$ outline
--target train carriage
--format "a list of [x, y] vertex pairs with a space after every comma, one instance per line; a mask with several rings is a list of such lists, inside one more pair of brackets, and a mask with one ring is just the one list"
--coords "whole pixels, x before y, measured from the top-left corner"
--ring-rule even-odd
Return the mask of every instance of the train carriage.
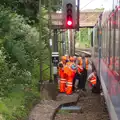
[[100, 16], [98, 20], [98, 21], [93, 29], [93, 48], [92, 55], [93, 65], [95, 68], [98, 74], [98, 76], [101, 82], [101, 84], [104, 94], [107, 105], [108, 110], [110, 117], [111, 120], [120, 120], [120, 0], [106, 0], [105, 5], [105, 9], [103, 13]]

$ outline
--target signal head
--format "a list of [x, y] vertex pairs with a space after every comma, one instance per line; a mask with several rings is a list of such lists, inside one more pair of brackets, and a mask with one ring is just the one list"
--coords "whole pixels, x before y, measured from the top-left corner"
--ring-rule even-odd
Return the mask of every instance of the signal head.
[[63, 0], [63, 24], [65, 29], [74, 29], [76, 25], [76, 16], [77, 18], [76, 13], [76, 1], [74, 0]]
[[67, 14], [66, 18], [67, 16], [66, 21], [67, 19], [66, 23], [67, 21], [67, 27], [72, 27], [73, 23], [72, 12], [72, 5], [73, 4], [69, 3], [66, 5], [67, 10]]

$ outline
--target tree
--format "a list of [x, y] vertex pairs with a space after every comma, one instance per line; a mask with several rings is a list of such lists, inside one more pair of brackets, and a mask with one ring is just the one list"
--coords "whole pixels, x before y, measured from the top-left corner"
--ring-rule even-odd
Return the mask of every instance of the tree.
[[[0, 3], [0, 4], [6, 6], [4, 7], [9, 7], [13, 10], [17, 12], [19, 14], [25, 16], [23, 17], [27, 17], [31, 20], [35, 20], [35, 22], [38, 22], [37, 16], [39, 9], [39, 0], [1, 0]], [[42, 6], [46, 8], [47, 10], [49, 5], [48, 3], [50, 2], [47, 0], [42, 0]], [[60, 5], [61, 1], [62, 0], [52, 0], [51, 3], [51, 5]], [[53, 6], [51, 6], [53, 11], [55, 11], [59, 9], [61, 8], [56, 8]]]
[[[0, 109], [1, 113], [6, 120], [12, 120], [21, 119], [21, 117], [25, 117], [27, 115], [28, 109], [25, 105], [29, 103], [29, 104], [37, 98], [35, 97], [39, 97], [39, 93], [37, 90], [39, 78], [39, 55], [40, 57], [39, 50], [40, 52], [39, 47], [40, 44], [42, 47], [42, 49], [46, 49], [44, 51], [45, 55], [42, 56], [45, 57], [49, 55], [49, 52], [47, 48], [46, 50], [47, 44], [46, 40], [48, 36], [44, 37], [42, 42], [39, 44], [39, 35], [38, 30], [34, 27], [29, 26], [26, 21], [21, 15], [19, 15], [11, 10], [6, 8], [7, 7], [0, 6], [0, 27], [1, 25], [0, 32], [1, 36], [0, 37], [0, 85]], [[46, 29], [46, 22], [44, 21], [42, 22], [45, 27], [43, 27], [44, 34], [48, 32], [48, 29]], [[48, 72], [44, 73], [46, 78], [48, 80], [47, 76]], [[44, 68], [48, 67], [48, 65], [44, 63]]]

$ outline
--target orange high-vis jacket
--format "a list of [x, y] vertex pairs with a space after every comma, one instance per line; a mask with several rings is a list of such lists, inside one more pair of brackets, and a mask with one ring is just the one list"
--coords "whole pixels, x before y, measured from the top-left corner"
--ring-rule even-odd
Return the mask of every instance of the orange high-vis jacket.
[[90, 82], [92, 85], [96, 85], [97, 79], [96, 81], [96, 76], [95, 75], [93, 76], [92, 77], [90, 80]]
[[77, 65], [77, 71], [80, 75], [81, 72], [83, 72], [83, 68], [79, 65]]
[[72, 64], [74, 63], [70, 62], [66, 64], [64, 68], [64, 73], [68, 76], [73, 76], [76, 72], [76, 70], [72, 70], [71, 65], [72, 67]]
[[[88, 63], [88, 58], [85, 58], [86, 68], [86, 70], [88, 70], [88, 66], [89, 62]], [[82, 58], [79, 58], [80, 63], [80, 67], [82, 67], [83, 63]]]

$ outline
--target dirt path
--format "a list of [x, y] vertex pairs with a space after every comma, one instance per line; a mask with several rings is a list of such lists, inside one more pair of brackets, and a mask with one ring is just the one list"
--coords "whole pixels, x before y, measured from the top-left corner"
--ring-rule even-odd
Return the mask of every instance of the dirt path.
[[[106, 109], [106, 105], [104, 104], [104, 100], [103, 96], [102, 96], [99, 94], [93, 94], [90, 89], [90, 87], [89, 89], [87, 84], [86, 86], [87, 90], [86, 95], [86, 97], [81, 97], [77, 105], [78, 106], [82, 107], [82, 109], [83, 113], [70, 113], [66, 112], [58, 113], [55, 118], [55, 120], [109, 120], [109, 118], [108, 113]], [[91, 72], [91, 68], [92, 69], [90, 65], [89, 67], [88, 76]]]
[[105, 110], [105, 105], [103, 104], [103, 100], [101, 99], [104, 99], [99, 96], [101, 95], [92, 94], [90, 90], [87, 92], [87, 96], [85, 97], [81, 97], [77, 105], [77, 106], [81, 106], [83, 111], [83, 113], [65, 113], [67, 112], [62, 113], [58, 113], [56, 116], [55, 120], [109, 120], [108, 113], [106, 109]]

